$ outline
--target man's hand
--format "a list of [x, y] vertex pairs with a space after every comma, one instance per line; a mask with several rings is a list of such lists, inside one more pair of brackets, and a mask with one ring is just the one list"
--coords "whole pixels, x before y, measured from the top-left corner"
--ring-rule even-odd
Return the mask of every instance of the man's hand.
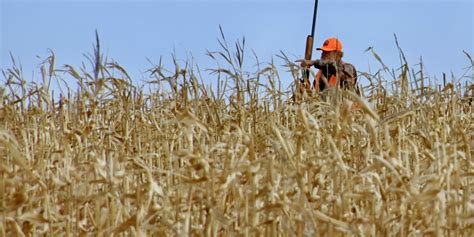
[[301, 67], [306, 68], [310, 67], [314, 65], [315, 61], [303, 59], [304, 60], [296, 60], [296, 62], [300, 62]]

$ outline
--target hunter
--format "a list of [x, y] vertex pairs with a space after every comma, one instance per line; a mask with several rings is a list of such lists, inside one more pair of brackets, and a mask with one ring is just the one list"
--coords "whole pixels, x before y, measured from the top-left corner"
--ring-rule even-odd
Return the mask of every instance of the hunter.
[[[337, 77], [339, 77], [339, 84], [341, 88], [351, 90], [360, 95], [360, 93], [357, 84], [357, 73], [355, 67], [351, 64], [342, 61], [343, 53], [343, 44], [336, 38], [329, 38], [324, 43], [322, 47], [316, 49], [322, 51], [320, 60], [300, 60], [302, 67], [307, 68], [313, 66], [319, 70], [313, 83], [312, 89], [317, 92], [321, 92], [328, 88], [333, 87], [337, 82]], [[309, 85], [305, 85], [306, 89]]]

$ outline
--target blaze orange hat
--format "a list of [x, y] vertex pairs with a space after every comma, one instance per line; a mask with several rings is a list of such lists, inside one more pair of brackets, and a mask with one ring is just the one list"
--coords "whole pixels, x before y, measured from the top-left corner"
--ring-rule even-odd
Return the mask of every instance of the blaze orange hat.
[[341, 41], [340, 41], [336, 38], [330, 38], [326, 40], [321, 48], [317, 48], [317, 50], [328, 51], [341, 51], [342, 53], [343, 46]]

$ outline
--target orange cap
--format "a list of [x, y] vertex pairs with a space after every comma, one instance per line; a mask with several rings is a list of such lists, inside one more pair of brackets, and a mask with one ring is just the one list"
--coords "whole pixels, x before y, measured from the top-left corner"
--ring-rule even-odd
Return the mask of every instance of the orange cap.
[[343, 46], [341, 41], [340, 41], [336, 38], [330, 38], [326, 40], [321, 48], [317, 48], [317, 50], [328, 51], [341, 51], [342, 53]]

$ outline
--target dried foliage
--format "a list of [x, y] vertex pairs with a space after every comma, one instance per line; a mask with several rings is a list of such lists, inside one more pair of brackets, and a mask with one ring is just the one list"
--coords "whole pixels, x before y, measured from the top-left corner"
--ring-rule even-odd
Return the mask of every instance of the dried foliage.
[[[182, 69], [175, 59], [175, 71], [167, 72], [160, 64], [149, 71], [155, 80], [148, 82], [159, 89], [149, 92], [134, 85], [129, 75], [119, 64], [102, 59], [98, 46], [91, 61], [94, 69], [90, 72], [84, 67], [78, 70], [69, 64], [56, 70], [54, 53], [41, 66], [42, 83], [27, 82], [17, 64], [4, 72], [5, 82], [1, 92], [0, 119], [0, 236], [72, 235], [115, 236], [228, 236], [232, 235], [259, 236], [474, 236], [474, 179], [473, 142], [474, 132], [472, 102], [474, 86], [454, 80], [441, 88], [427, 84], [422, 71], [412, 74], [405, 63], [391, 84], [382, 80], [382, 73], [362, 75], [372, 83], [365, 90], [365, 99], [341, 90], [342, 97], [336, 100], [308, 99], [297, 105], [287, 99], [292, 94], [281, 89], [278, 73], [273, 63], [250, 74], [243, 70], [245, 42], [236, 43], [236, 53], [229, 49], [224, 36], [220, 41], [223, 51], [207, 53], [218, 62], [226, 61], [217, 69], [211, 70], [219, 79], [216, 92], [199, 81], [197, 70], [187, 63]], [[77, 91], [72, 92], [62, 80], [65, 75], [77, 79]], [[60, 96], [50, 95], [50, 85], [52, 81], [62, 85]], [[300, 68], [288, 61], [288, 65], [296, 79]], [[356, 101], [361, 109], [354, 112], [351, 108]]]

